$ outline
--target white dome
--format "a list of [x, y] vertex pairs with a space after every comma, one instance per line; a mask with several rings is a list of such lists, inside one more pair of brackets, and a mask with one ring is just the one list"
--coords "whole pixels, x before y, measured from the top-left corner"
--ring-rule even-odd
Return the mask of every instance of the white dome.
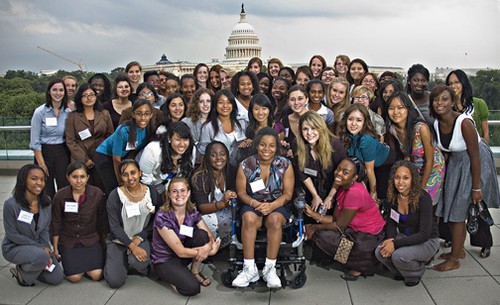
[[235, 25], [228, 39], [228, 45], [226, 48], [226, 58], [225, 62], [242, 62], [247, 61], [253, 57], [261, 57], [261, 48], [259, 43], [259, 39], [257, 35], [253, 26], [249, 24], [246, 20], [246, 14], [242, 6], [242, 10], [240, 14], [240, 18], [239, 22]]

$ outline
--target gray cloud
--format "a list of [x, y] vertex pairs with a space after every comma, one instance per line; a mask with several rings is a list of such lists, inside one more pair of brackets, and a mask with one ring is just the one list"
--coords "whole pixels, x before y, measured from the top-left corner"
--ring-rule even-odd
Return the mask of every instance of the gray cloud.
[[[247, 20], [255, 27], [263, 48], [262, 58], [278, 57], [289, 63], [307, 62], [312, 54], [323, 54], [330, 64], [336, 55], [342, 53], [365, 59], [371, 65], [401, 66], [405, 68], [419, 61], [433, 70], [437, 66], [464, 67], [487, 67], [500, 68], [500, 21], [498, 2], [494, 0], [465, 1], [457, 0], [434, 1], [424, 0], [411, 2], [394, 0], [380, 1], [357, 0], [321, 1], [246, 1]], [[240, 3], [233, 0], [189, 1], [158, 0], [117, 2], [108, 0], [69, 1], [53, 0], [0, 0], [0, 46], [0, 74], [9, 69], [22, 69], [35, 71], [55, 69], [76, 70], [75, 66], [37, 49], [39, 45], [70, 59], [83, 62], [90, 71], [108, 71], [135, 59], [145, 65], [154, 64], [164, 52], [171, 61], [183, 60], [208, 62], [213, 58], [223, 59], [224, 52], [231, 29], [239, 20]]]

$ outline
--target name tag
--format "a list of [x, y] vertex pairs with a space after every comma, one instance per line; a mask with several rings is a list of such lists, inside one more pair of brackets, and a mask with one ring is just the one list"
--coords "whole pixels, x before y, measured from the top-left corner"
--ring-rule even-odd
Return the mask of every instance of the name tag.
[[78, 133], [82, 141], [83, 140], [84, 140], [91, 137], [93, 135], [90, 132], [90, 131], [88, 128], [84, 130], [79, 132]]
[[262, 179], [260, 179], [250, 183], [251, 188], [253, 193], [255, 193], [261, 190], [265, 189], [265, 187], [264, 183]]
[[53, 117], [47, 117], [46, 120], [46, 126], [53, 127], [57, 126], [57, 118]]
[[64, 212], [71, 213], [78, 213], [78, 203], [76, 202], [65, 202], [65, 205]]
[[393, 209], [391, 209], [390, 216], [390, 218], [394, 220], [397, 223], [399, 223], [400, 218], [400, 214]]
[[126, 211], [127, 215], [128, 219], [129, 218], [141, 215], [140, 214], [140, 209], [138, 204], [131, 204], [133, 205], [129, 205], [125, 206]]
[[182, 235], [189, 237], [193, 237], [193, 231], [194, 231], [193, 227], [190, 227], [185, 225], [181, 225], [179, 233]]
[[126, 149], [127, 151], [134, 150], [136, 149], [136, 145], [134, 144], [135, 145], [130, 145], [129, 141], [128, 143], [127, 141]]
[[216, 188], [214, 193], [214, 197], [216, 201], [220, 201], [224, 199], [224, 193], [218, 188]]
[[22, 210], [21, 210], [19, 215], [17, 219], [19, 221], [29, 224], [31, 224], [34, 214], [33, 213]]
[[304, 168], [304, 173], [311, 176], [316, 177], [317, 177], [318, 172], [316, 171], [318, 170], [314, 170], [309, 168]]
[[285, 137], [288, 137], [289, 133], [289, 128], [285, 128]]

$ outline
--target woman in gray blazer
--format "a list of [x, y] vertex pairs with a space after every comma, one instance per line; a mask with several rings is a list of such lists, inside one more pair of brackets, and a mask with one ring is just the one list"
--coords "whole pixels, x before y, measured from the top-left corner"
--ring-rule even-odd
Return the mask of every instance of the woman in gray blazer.
[[39, 165], [29, 164], [24, 166], [19, 170], [13, 196], [4, 203], [3, 216], [5, 235], [2, 245], [2, 253], [5, 259], [17, 266], [9, 270], [20, 286], [33, 286], [36, 279], [46, 283], [56, 285], [62, 282], [64, 276], [61, 268], [57, 261], [50, 244], [49, 228], [51, 221], [52, 208], [50, 199], [45, 193], [46, 174]]

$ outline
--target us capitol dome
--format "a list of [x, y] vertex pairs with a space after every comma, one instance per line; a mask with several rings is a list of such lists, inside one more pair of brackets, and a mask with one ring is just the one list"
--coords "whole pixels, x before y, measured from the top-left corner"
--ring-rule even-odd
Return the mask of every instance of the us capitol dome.
[[226, 51], [224, 63], [238, 63], [243, 62], [247, 63], [252, 57], [261, 57], [261, 48], [259, 44], [259, 39], [253, 26], [246, 21], [246, 14], [244, 8], [244, 4], [242, 4], [239, 22], [234, 27], [228, 39], [228, 45], [225, 49]]

